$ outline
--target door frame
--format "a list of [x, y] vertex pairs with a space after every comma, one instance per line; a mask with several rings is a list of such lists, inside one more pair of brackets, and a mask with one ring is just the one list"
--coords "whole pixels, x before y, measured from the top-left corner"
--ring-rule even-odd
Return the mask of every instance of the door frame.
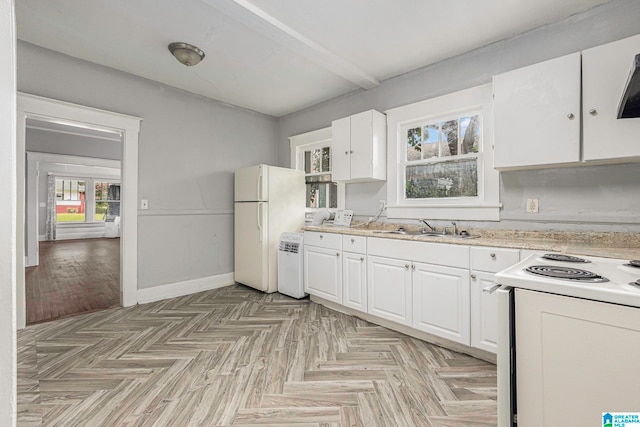
[[64, 124], [79, 125], [92, 129], [118, 131], [122, 136], [121, 178], [122, 185], [121, 198], [121, 213], [122, 211], [120, 250], [120, 297], [122, 307], [131, 306], [137, 304], [137, 255], [138, 137], [141, 118], [19, 92], [17, 97], [16, 147], [17, 161], [17, 234], [16, 238], [17, 248], [16, 318], [17, 328], [22, 330], [26, 325], [25, 274], [25, 194], [26, 122], [28, 118]]

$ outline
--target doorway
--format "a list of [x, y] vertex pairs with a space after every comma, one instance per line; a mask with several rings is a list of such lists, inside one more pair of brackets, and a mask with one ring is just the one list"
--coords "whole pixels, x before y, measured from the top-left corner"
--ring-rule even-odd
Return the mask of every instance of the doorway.
[[[141, 118], [135, 117], [23, 93], [17, 93], [17, 124], [16, 128], [17, 154], [17, 176], [25, 177], [25, 159], [26, 121], [30, 119], [59, 124], [112, 132], [119, 132], [122, 137], [121, 151], [122, 155], [121, 180], [122, 181], [121, 208], [122, 215], [119, 264], [120, 276], [119, 285], [121, 306], [130, 306], [137, 303], [137, 176], [138, 136]], [[16, 238], [17, 253], [25, 256], [17, 256], [16, 311], [17, 328], [26, 327], [25, 264], [28, 256], [25, 243], [26, 238], [33, 239], [38, 237], [18, 231]], [[25, 180], [18, 179], [18, 197], [17, 230], [26, 230], [25, 205]]]

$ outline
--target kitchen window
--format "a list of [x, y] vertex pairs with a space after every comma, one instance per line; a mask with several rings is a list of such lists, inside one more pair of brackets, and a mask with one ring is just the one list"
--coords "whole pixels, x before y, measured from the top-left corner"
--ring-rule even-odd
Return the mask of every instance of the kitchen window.
[[388, 129], [388, 212], [390, 218], [422, 218], [456, 220], [499, 220], [498, 173], [492, 167], [492, 100], [491, 85], [485, 85], [387, 111]]
[[326, 128], [290, 137], [291, 151], [291, 167], [305, 171], [306, 196], [306, 205], [308, 212], [320, 208], [337, 208], [340, 200], [344, 197], [344, 185], [332, 181], [331, 148], [331, 128]]

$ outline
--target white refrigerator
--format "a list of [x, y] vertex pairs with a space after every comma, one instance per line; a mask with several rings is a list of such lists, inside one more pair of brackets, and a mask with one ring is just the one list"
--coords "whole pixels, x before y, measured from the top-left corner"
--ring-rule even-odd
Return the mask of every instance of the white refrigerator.
[[304, 225], [305, 209], [305, 180], [303, 171], [264, 165], [258, 165], [237, 170], [234, 179], [234, 278], [236, 282], [270, 293], [277, 291], [277, 254], [280, 235], [284, 232], [299, 232]]

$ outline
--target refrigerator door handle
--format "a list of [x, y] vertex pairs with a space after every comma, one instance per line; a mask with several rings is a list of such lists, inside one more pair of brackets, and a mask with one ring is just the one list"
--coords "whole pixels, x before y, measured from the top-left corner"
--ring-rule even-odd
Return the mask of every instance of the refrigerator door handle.
[[261, 201], [262, 199], [262, 169], [260, 169], [260, 172], [257, 179], [256, 196], [258, 201]]
[[256, 209], [257, 217], [257, 223], [259, 234], [259, 242], [263, 241], [262, 220], [262, 203], [258, 203], [257, 210]]

